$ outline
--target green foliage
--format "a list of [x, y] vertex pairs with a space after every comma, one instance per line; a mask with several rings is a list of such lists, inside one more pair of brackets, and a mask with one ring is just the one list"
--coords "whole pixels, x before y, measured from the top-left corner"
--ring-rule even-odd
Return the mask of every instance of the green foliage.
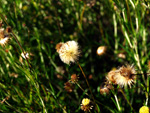
[[[94, 106], [91, 112], [98, 112], [105, 113], [110, 112], [115, 113], [120, 112], [124, 113], [129, 112], [138, 112], [140, 107], [144, 105], [149, 105], [148, 99], [149, 95], [149, 61], [150, 53], [148, 50], [150, 46], [149, 42], [150, 28], [150, 0], [11, 0], [0, 0], [0, 20], [2, 20], [4, 24], [2, 27], [6, 28], [10, 25], [13, 32], [11, 32], [11, 40], [4, 47], [0, 46], [0, 112], [5, 113], [15, 112], [23, 113], [44, 112], [51, 113], [58, 113], [62, 112], [66, 113], [83, 112], [80, 107], [81, 102], [83, 98], [90, 98], [92, 101]], [[134, 64], [137, 71], [137, 81], [131, 88], [125, 87], [121, 89], [117, 87], [107, 95], [100, 94], [100, 85], [105, 81], [105, 77], [110, 70], [120, 67], [126, 64]], [[55, 47], [60, 42], [65, 42], [69, 40], [74, 40], [79, 43], [82, 54], [79, 58], [79, 62], [89, 82], [92, 93], [93, 94], [97, 105], [94, 105], [94, 101], [91, 96], [89, 89], [80, 69], [76, 63], [69, 66], [61, 61]], [[64, 84], [70, 79], [72, 74], [76, 74], [79, 75], [78, 85], [74, 83], [74, 90], [70, 93], [64, 89]], [[96, 54], [97, 49], [99, 46], [103, 46], [107, 47], [106, 52], [100, 56]], [[31, 53], [30, 56], [29, 62], [21, 57], [22, 49], [26, 52]], [[88, 6], [89, 3], [93, 2], [93, 6]], [[121, 58], [119, 54], [126, 56]]]

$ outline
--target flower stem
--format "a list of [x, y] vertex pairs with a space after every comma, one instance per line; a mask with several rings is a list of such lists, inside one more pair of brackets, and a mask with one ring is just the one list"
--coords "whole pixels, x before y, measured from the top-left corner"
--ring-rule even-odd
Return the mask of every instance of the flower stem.
[[135, 113], [135, 111], [127, 98], [124, 93], [122, 89], [120, 89], [121, 92], [127, 102], [133, 111]]
[[[84, 72], [82, 68], [78, 62], [77, 63], [84, 77], [89, 88], [90, 92], [92, 96], [92, 98], [97, 108], [98, 108], [96, 103], [92, 92], [88, 81]], [[98, 113], [99, 113], [99, 112], [98, 111]]]
[[114, 94], [115, 99], [118, 107], [118, 110], [121, 111], [120, 105], [119, 104], [118, 99], [116, 94]]
[[[13, 29], [11, 32], [16, 41], [21, 49], [23, 53], [28, 64], [31, 69], [31, 66], [27, 58], [21, 45], [13, 31]], [[3, 15], [0, 13], [0, 15], [3, 20], [7, 25], [8, 27], [9, 25]]]

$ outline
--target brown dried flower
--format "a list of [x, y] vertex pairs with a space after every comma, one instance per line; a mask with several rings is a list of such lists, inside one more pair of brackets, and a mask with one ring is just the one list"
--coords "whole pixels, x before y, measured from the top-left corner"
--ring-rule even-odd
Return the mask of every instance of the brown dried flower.
[[61, 42], [57, 44], [55, 48], [58, 53], [61, 47], [64, 43], [61, 43]]
[[131, 86], [132, 85], [130, 84], [135, 83], [136, 77], [136, 72], [132, 64], [131, 66], [129, 65], [126, 66], [123, 66], [118, 69], [118, 72], [115, 77], [116, 81], [117, 84], [121, 86], [124, 86], [129, 85], [130, 88]]
[[5, 46], [8, 42], [10, 38], [8, 33], [6, 32], [4, 28], [0, 28], [0, 44], [1, 46]]
[[71, 93], [72, 92], [74, 88], [73, 84], [69, 83], [71, 82], [67, 82], [63, 85], [66, 85], [64, 87], [66, 91]]
[[75, 74], [72, 74], [71, 77], [71, 81], [70, 79], [71, 83], [73, 83], [74, 84], [78, 82], [79, 76]]
[[100, 93], [103, 94], [109, 94], [110, 90], [111, 88], [112, 90], [112, 84], [110, 84], [107, 82], [103, 83], [102, 83], [100, 87]]
[[114, 71], [110, 71], [106, 77], [106, 79], [107, 79], [109, 83], [117, 84], [121, 86], [121, 87], [129, 85], [130, 88], [133, 82], [134, 83], [135, 83], [136, 77], [136, 72], [132, 64], [131, 66], [129, 65], [125, 65], [127, 66], [123, 66], [118, 69], [119, 70]]
[[110, 71], [106, 77], [106, 78], [110, 84], [111, 83], [116, 84], [115, 75], [116, 75], [116, 71]]

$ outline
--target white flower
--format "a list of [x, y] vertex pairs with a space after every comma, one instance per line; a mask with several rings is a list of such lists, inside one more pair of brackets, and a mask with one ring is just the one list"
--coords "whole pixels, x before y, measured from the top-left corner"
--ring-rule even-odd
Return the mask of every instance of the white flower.
[[30, 57], [28, 52], [23, 52], [25, 53], [21, 53], [21, 55], [25, 60], [26, 58], [29, 59], [29, 57]]
[[4, 37], [6, 38], [0, 39], [0, 44], [1, 46], [5, 46], [9, 40], [9, 37]]
[[75, 41], [68, 41], [65, 43], [60, 43], [62, 44], [60, 48], [58, 48], [60, 49], [56, 51], [59, 53], [60, 58], [64, 63], [69, 64], [71, 63], [69, 62], [75, 63], [77, 61], [80, 54], [78, 43]]
[[123, 66], [119, 68], [118, 72], [115, 77], [116, 83], [120, 85], [121, 86], [125, 86], [129, 85], [130, 88], [132, 84], [135, 83], [136, 77], [135, 75], [136, 73], [135, 69], [133, 65], [129, 66], [131, 65], [125, 65], [127, 66]]

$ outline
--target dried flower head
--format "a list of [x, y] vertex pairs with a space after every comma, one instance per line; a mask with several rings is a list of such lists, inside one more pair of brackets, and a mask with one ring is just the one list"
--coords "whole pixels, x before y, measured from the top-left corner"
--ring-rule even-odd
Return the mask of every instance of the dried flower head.
[[149, 113], [150, 112], [149, 107], [145, 106], [142, 106], [139, 111], [139, 113]]
[[57, 44], [55, 48], [58, 53], [61, 47], [64, 43], [61, 43], [61, 42]]
[[9, 37], [4, 37], [6, 38], [0, 39], [0, 44], [1, 46], [5, 46], [8, 42], [9, 41]]
[[85, 111], [90, 111], [91, 110], [93, 106], [92, 107], [90, 99], [86, 98], [85, 98], [82, 100], [81, 109]]
[[83, 0], [86, 4], [88, 7], [92, 7], [96, 4], [96, 0]]
[[136, 74], [135, 76], [136, 72], [132, 64], [131, 66], [129, 65], [125, 66], [123, 66], [118, 69], [118, 73], [116, 73], [115, 78], [117, 84], [121, 86], [124, 86], [129, 85], [130, 88], [131, 86], [132, 85], [130, 84], [135, 83], [136, 78]]
[[71, 93], [72, 92], [74, 88], [73, 84], [69, 83], [71, 82], [66, 82], [64, 87], [66, 91]]
[[117, 56], [120, 58], [125, 59], [126, 57], [127, 56], [123, 53], [119, 53]]
[[18, 78], [18, 74], [14, 73], [9, 74], [10, 77]]
[[110, 90], [111, 88], [112, 90], [112, 84], [107, 83], [109, 82], [105, 82], [101, 84], [100, 89], [100, 93], [103, 94], [109, 94]]
[[25, 58], [30, 59], [32, 58], [30, 57], [35, 55], [34, 54], [26, 52], [23, 53], [22, 51], [20, 58], [19, 56], [19, 60], [22, 64], [23, 63], [23, 59], [27, 59]]
[[68, 41], [65, 43], [60, 43], [59, 47], [58, 45], [57, 47], [57, 51], [59, 54], [60, 58], [64, 63], [69, 64], [70, 64], [71, 61], [73, 63], [77, 61], [80, 54], [80, 52], [78, 44], [76, 41]]
[[116, 78], [115, 80], [116, 71], [110, 71], [106, 77], [106, 78], [110, 84], [111, 83], [116, 84]]
[[0, 19], [0, 27], [2, 27], [3, 23], [2, 19], [1, 21]]
[[63, 76], [59, 74], [56, 74], [56, 77], [61, 80], [63, 79]]
[[9, 25], [6, 29], [6, 32], [7, 34], [12, 32], [12, 30], [10, 26]]
[[99, 55], [99, 56], [105, 53], [106, 51], [106, 46], [99, 46], [97, 49], [97, 55]]
[[79, 76], [75, 74], [72, 74], [71, 77], [70, 82], [74, 84], [78, 82]]
[[0, 28], [0, 44], [1, 46], [5, 46], [8, 42], [10, 38], [8, 33], [6, 33], [4, 28]]

